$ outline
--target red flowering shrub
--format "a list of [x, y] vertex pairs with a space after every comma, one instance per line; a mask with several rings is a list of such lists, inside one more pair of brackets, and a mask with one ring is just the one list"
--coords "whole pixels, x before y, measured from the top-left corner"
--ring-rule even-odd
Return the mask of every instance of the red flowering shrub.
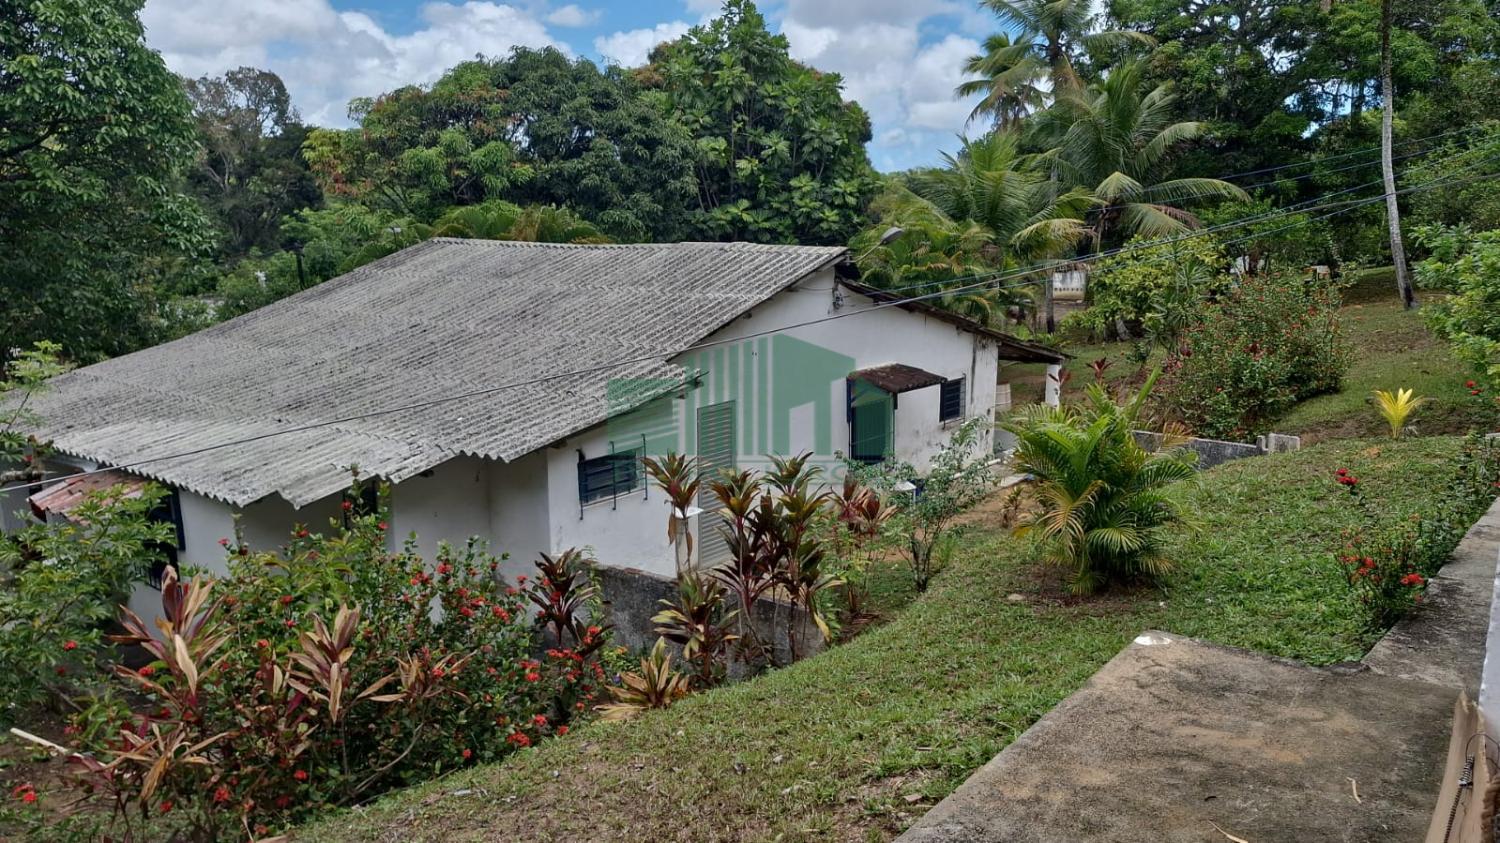
[[[227, 839], [287, 825], [324, 806], [349, 804], [466, 764], [494, 760], [559, 731], [600, 697], [604, 673], [593, 656], [607, 641], [607, 632], [593, 621], [591, 594], [572, 602], [579, 616], [560, 639], [544, 635], [525, 606], [528, 594], [501, 580], [500, 561], [475, 541], [460, 550], [443, 545], [431, 570], [409, 544], [397, 552], [388, 551], [379, 513], [336, 519], [325, 534], [298, 527], [280, 552], [254, 552], [238, 541], [229, 547], [231, 577], [219, 582], [171, 583], [163, 588], [163, 617], [183, 643], [169, 647], [151, 635], [149, 623], [127, 616], [125, 642], [146, 648], [156, 660], [137, 670], [118, 666], [117, 674], [150, 705], [135, 713], [117, 713], [106, 740], [83, 746], [93, 757], [77, 759], [96, 798], [114, 800], [117, 818], [142, 812], [186, 839]], [[590, 581], [580, 559], [577, 588]]]
[[1500, 496], [1500, 447], [1478, 435], [1469, 438], [1459, 456], [1443, 502], [1435, 511], [1392, 523], [1366, 501], [1359, 479], [1345, 467], [1336, 470], [1334, 480], [1363, 517], [1361, 526], [1345, 531], [1337, 559], [1351, 594], [1364, 611], [1367, 627], [1375, 632], [1387, 628], [1422, 600], [1430, 578], [1445, 564], [1471, 524]]
[[1168, 356], [1161, 395], [1167, 410], [1201, 436], [1220, 438], [1238, 438], [1259, 433], [1300, 400], [1339, 389], [1350, 364], [1350, 350], [1339, 325], [1337, 294], [1327, 283], [1290, 276], [1263, 276], [1244, 279], [1222, 298], [1203, 307], [1200, 318], [1183, 333], [1179, 347]]

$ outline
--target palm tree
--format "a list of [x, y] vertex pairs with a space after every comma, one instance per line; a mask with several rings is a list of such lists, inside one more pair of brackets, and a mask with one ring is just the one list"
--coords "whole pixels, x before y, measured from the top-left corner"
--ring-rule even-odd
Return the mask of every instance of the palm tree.
[[1039, 405], [1023, 410], [1004, 426], [1018, 437], [1012, 468], [1035, 476], [1041, 510], [1017, 529], [1018, 533], [1037, 532], [1046, 544], [1048, 560], [1073, 570], [1073, 589], [1081, 594], [1095, 591], [1114, 578], [1155, 577], [1168, 572], [1171, 563], [1160, 554], [1164, 528], [1184, 517], [1177, 482], [1194, 477], [1196, 455], [1165, 435], [1162, 449], [1152, 454], [1139, 445], [1133, 433], [1159, 371], [1150, 377], [1138, 394], [1118, 405], [1100, 384], [1089, 384], [1083, 404], [1061, 408]]
[[1039, 74], [1039, 64], [1035, 57], [1031, 36], [1023, 36], [1013, 42], [1007, 33], [998, 33], [986, 39], [983, 53], [969, 57], [964, 65], [964, 74], [980, 78], [967, 80], [956, 87], [955, 96], [963, 100], [983, 93], [983, 98], [975, 105], [968, 118], [970, 123], [988, 116], [996, 130], [1013, 128], [1030, 113], [1044, 105], [1044, 93], [1034, 84]]
[[1000, 267], [1056, 255], [1076, 243], [1085, 232], [1082, 219], [1092, 200], [1084, 192], [1075, 190], [1059, 193], [1037, 157], [1022, 152], [1019, 134], [1012, 132], [995, 132], [978, 139], [964, 139], [958, 155], [943, 153], [944, 166], [918, 171], [911, 176], [911, 190], [950, 220], [970, 221], [986, 230], [998, 249], [1006, 253], [993, 263]]
[[1129, 236], [1161, 237], [1199, 226], [1197, 217], [1179, 206], [1184, 203], [1204, 199], [1248, 200], [1247, 194], [1235, 185], [1213, 178], [1185, 178], [1156, 181], [1172, 149], [1203, 134], [1205, 125], [1194, 121], [1171, 121], [1175, 96], [1166, 83], [1144, 92], [1143, 65], [1134, 61], [1117, 66], [1102, 80], [1087, 89], [1060, 95], [1052, 107], [1036, 116], [1033, 129], [1039, 142], [1052, 148], [1048, 155], [1060, 184], [1082, 187], [1095, 203], [1089, 227], [1096, 249], [1108, 233], [1118, 226]]
[[[895, 183], [871, 205], [881, 223], [855, 238], [851, 246], [866, 277], [882, 287], [921, 286], [924, 292], [948, 292], [940, 300], [947, 308], [986, 322], [997, 321], [1003, 316], [1019, 321], [1034, 307], [1032, 296], [1017, 283], [975, 288], [973, 278], [997, 271], [1028, 267], [1068, 250], [1087, 234], [1082, 218], [1093, 200], [1083, 191], [1070, 191], [1060, 196], [1035, 157], [1021, 153], [1015, 132], [996, 132], [975, 140], [965, 139], [958, 155], [944, 155], [945, 166], [919, 171], [909, 177], [910, 188]], [[880, 234], [893, 224], [904, 233], [889, 243], [879, 244]]]
[[1133, 43], [1152, 47], [1156, 41], [1145, 33], [1123, 30], [1090, 32], [1096, 19], [1091, 10], [1092, 0], [982, 0], [982, 5], [995, 13], [1002, 22], [1020, 33], [1017, 42], [1011, 46], [1005, 61], [1010, 64], [1028, 63], [1037, 73], [1045, 71], [1049, 76], [1054, 97], [1082, 89], [1083, 81], [1075, 65], [1082, 51], [1104, 49]]

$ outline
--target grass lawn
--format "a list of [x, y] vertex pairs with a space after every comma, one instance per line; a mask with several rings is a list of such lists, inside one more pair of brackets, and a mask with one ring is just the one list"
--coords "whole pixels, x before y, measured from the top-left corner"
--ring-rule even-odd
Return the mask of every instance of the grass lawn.
[[1398, 442], [1342, 441], [1232, 464], [1204, 473], [1192, 496], [1199, 523], [1174, 535], [1170, 547], [1180, 569], [1160, 589], [1144, 587], [1081, 600], [1066, 594], [1060, 572], [1037, 566], [1026, 543], [984, 523], [967, 526], [952, 567], [895, 618], [848, 643], [792, 667], [704, 694], [626, 724], [595, 723], [490, 767], [479, 767], [388, 797], [365, 809], [333, 815], [298, 832], [302, 840], [885, 840], [899, 832], [1084, 681], [1142, 629], [1157, 628], [1319, 663], [1357, 659], [1373, 641], [1359, 626], [1329, 552], [1354, 516], [1330, 478], [1341, 465], [1358, 473], [1368, 498], [1395, 514], [1424, 510], [1441, 494], [1458, 441], [1436, 436]]

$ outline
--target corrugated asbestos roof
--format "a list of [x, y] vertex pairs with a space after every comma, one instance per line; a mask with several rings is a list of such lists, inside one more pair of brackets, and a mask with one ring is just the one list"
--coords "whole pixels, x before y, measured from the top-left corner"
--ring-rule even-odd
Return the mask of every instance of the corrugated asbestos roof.
[[[348, 465], [398, 482], [463, 453], [509, 461], [607, 419], [609, 381], [624, 378], [680, 379], [684, 373], [666, 361], [764, 300], [842, 255], [843, 248], [706, 243], [579, 246], [438, 238], [425, 242], [244, 316], [176, 341], [68, 373], [32, 404], [45, 423], [37, 432], [64, 452], [107, 464], [125, 465], [169, 454], [200, 452], [143, 465], [131, 470], [240, 506], [276, 492], [299, 507], [345, 488]], [[289, 428], [378, 411], [648, 355], [657, 359], [316, 429], [276, 435]], [[267, 438], [229, 447], [214, 446], [259, 436]]]

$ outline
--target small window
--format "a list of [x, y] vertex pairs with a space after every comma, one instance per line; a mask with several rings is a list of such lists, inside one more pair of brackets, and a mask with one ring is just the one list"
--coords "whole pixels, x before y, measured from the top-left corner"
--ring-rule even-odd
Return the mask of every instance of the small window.
[[940, 385], [940, 421], [947, 421], [959, 418], [963, 415], [965, 399], [964, 391], [965, 379], [959, 378], [946, 381]]
[[150, 543], [149, 548], [159, 553], [160, 557], [153, 562], [146, 576], [148, 585], [159, 590], [164, 580], [168, 568], [176, 569], [178, 565], [178, 553], [185, 545], [185, 534], [179, 494], [176, 489], [172, 489], [149, 514], [148, 518], [151, 522], [169, 524], [174, 527], [174, 535], [171, 541], [163, 543]]
[[643, 455], [640, 448], [589, 459], [580, 459], [578, 466], [578, 477], [580, 500], [585, 504], [627, 493], [640, 488], [643, 478], [640, 462]]

